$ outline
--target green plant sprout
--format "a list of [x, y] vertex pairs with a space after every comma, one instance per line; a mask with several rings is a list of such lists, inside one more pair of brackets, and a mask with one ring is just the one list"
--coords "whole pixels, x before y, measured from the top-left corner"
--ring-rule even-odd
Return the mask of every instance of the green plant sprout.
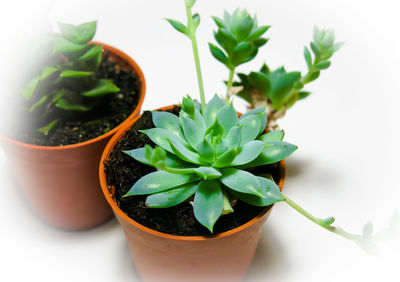
[[[303, 76], [298, 72], [287, 72], [283, 66], [272, 72], [265, 63], [259, 72], [251, 72], [247, 75], [242, 73], [238, 73], [240, 80], [239, 82], [233, 82], [236, 67], [244, 63], [251, 61], [257, 54], [259, 48], [267, 43], [268, 39], [261, 36], [268, 30], [270, 26], [258, 26], [256, 17], [251, 17], [247, 11], [237, 9], [231, 15], [225, 11], [223, 19], [217, 17], [213, 17], [218, 29], [214, 34], [215, 39], [221, 48], [209, 43], [210, 51], [215, 58], [226, 66], [229, 70], [229, 76], [227, 83], [226, 101], [228, 102], [231, 96], [236, 93], [239, 97], [244, 99], [254, 108], [265, 106], [269, 121], [273, 122], [284, 115], [287, 109], [294, 105], [296, 101], [306, 98], [311, 92], [303, 90], [304, 86], [318, 78], [321, 70], [327, 69], [332, 64], [329, 60], [336, 51], [339, 50], [343, 43], [335, 43], [335, 36], [333, 30], [320, 30], [316, 27], [314, 28], [313, 41], [309, 44], [314, 55], [314, 59], [308, 47], [304, 47], [304, 55], [308, 68], [308, 72]], [[237, 89], [232, 89], [233, 85]]]
[[[363, 235], [352, 234], [332, 225], [335, 220], [333, 217], [322, 219], [314, 217], [282, 193], [270, 175], [254, 175], [250, 170], [259, 166], [276, 163], [288, 157], [296, 150], [298, 146], [283, 142], [283, 131], [279, 130], [265, 133], [267, 118], [264, 108], [257, 108], [249, 111], [239, 118], [233, 105], [215, 96], [206, 105], [202, 84], [203, 79], [198, 80], [202, 105], [188, 96], [183, 99], [179, 116], [166, 112], [153, 111], [152, 117], [155, 128], [140, 131], [145, 134], [157, 145], [153, 149], [149, 144], [142, 148], [126, 151], [125, 153], [143, 164], [155, 167], [157, 171], [146, 175], [139, 179], [123, 197], [147, 195], [146, 204], [147, 208], [168, 208], [186, 201], [192, 201], [195, 218], [212, 233], [214, 225], [220, 217], [234, 211], [234, 202], [238, 199], [254, 206], [267, 206], [279, 202], [284, 202], [313, 222], [329, 231], [355, 242], [363, 247], [374, 245], [371, 225], [367, 224]], [[196, 1], [185, 0], [188, 19], [187, 26], [175, 20], [168, 19], [173, 27], [191, 39], [197, 71], [201, 74], [195, 34], [200, 18], [196, 13], [193, 17], [190, 10]], [[239, 26], [248, 21], [248, 17], [241, 17], [235, 24]], [[226, 19], [238, 17], [226, 15]]]
[[[54, 112], [58, 110], [70, 112], [86, 112], [91, 110], [101, 99], [105, 95], [118, 92], [120, 90], [111, 80], [95, 78], [94, 74], [99, 67], [102, 59], [103, 46], [95, 44], [90, 42], [96, 33], [97, 21], [76, 25], [64, 23], [57, 23], [61, 33], [53, 35], [40, 43], [35, 50], [35, 59], [41, 66], [35, 66], [34, 75], [21, 91], [22, 95], [26, 102], [24, 109], [30, 112], [39, 113], [42, 123], [48, 123], [35, 131], [47, 135], [62, 119], [54, 117]], [[45, 58], [45, 62], [44, 66], [39, 58]]]

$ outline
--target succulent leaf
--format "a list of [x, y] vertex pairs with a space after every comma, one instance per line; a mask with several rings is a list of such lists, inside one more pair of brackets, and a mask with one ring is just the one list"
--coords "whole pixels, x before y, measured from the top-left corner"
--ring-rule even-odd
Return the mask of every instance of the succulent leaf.
[[261, 191], [264, 196], [264, 198], [259, 197], [249, 194], [235, 191], [231, 191], [231, 193], [241, 200], [251, 205], [258, 206], [268, 206], [277, 202], [285, 200], [281, 194], [279, 187], [272, 180], [262, 177], [257, 177], [261, 187]]
[[194, 182], [200, 179], [196, 174], [180, 174], [172, 173], [165, 171], [157, 171], [152, 173], [151, 173], [144, 176], [138, 180], [124, 196], [124, 197], [136, 195], [143, 195], [152, 194], [160, 192], [185, 184]]
[[177, 188], [174, 188], [166, 191], [153, 194], [149, 195], [146, 199], [146, 206], [150, 208], [166, 208], [175, 206], [185, 201], [189, 198], [195, 194], [199, 186], [200, 182], [193, 182], [195, 183], [190, 183], [182, 185]]
[[194, 198], [194, 202], [193, 206], [195, 218], [212, 233], [213, 232], [213, 228], [216, 222], [221, 215], [223, 208], [223, 199], [221, 187], [217, 181], [213, 180], [206, 181], [201, 181], [198, 189], [196, 193]]
[[162, 128], [169, 131], [182, 138], [184, 137], [179, 123], [179, 118], [175, 115], [171, 113], [167, 112], [159, 111], [153, 111], [152, 114], [152, 120], [154, 124], [157, 128]]

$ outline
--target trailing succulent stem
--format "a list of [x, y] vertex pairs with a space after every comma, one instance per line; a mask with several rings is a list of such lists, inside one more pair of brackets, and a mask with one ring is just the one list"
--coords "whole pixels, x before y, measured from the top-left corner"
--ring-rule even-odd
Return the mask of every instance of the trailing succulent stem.
[[[61, 120], [56, 118], [52, 119], [53, 114], [56, 110], [60, 111], [75, 112], [86, 112], [92, 110], [102, 97], [105, 95], [118, 92], [119, 88], [111, 81], [106, 79], [99, 79], [95, 78], [94, 74], [100, 66], [103, 50], [103, 46], [89, 42], [93, 39], [96, 31], [97, 21], [76, 25], [61, 23], [57, 23], [61, 33], [52, 35], [52, 36], [38, 45], [35, 51], [36, 64], [33, 78], [21, 89], [21, 93], [26, 103], [25, 109], [29, 112], [33, 112], [38, 113], [44, 126], [35, 131], [47, 135]], [[44, 58], [45, 64], [40, 60]]]

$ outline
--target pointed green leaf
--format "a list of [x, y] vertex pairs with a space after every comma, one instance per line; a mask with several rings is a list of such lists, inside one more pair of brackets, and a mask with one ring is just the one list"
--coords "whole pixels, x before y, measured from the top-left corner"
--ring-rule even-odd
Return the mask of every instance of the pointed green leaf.
[[152, 164], [149, 160], [150, 157], [148, 156], [145, 148], [139, 148], [137, 149], [130, 150], [126, 151], [123, 151], [124, 153], [138, 161], [146, 165], [152, 166]]
[[247, 164], [240, 167], [241, 168], [249, 168], [264, 165], [275, 163], [280, 161], [286, 158], [292, 154], [296, 149], [297, 151], [297, 146], [289, 143], [278, 141], [270, 141], [266, 144], [270, 146], [265, 147], [260, 155], [253, 161]]
[[320, 73], [320, 71], [315, 71], [317, 72], [313, 72], [311, 75], [307, 76], [304, 82], [305, 84], [308, 83], [309, 83], [315, 80], [319, 77]]
[[40, 80], [44, 80], [51, 76], [53, 74], [58, 71], [58, 69], [54, 67], [50, 66], [46, 66], [42, 71], [40, 78]]
[[268, 76], [263, 73], [259, 72], [251, 72], [248, 78], [252, 86], [256, 88], [259, 91], [265, 96], [270, 92], [271, 85]]
[[138, 195], [145, 195], [152, 194], [164, 191], [185, 184], [194, 182], [200, 179], [197, 175], [189, 174], [179, 174], [171, 173], [164, 171], [157, 171], [146, 175], [139, 179], [123, 197]]
[[241, 132], [241, 127], [235, 126], [233, 127], [232, 127], [225, 139], [227, 144], [228, 149], [236, 149], [238, 148], [240, 144]]
[[196, 193], [194, 198], [194, 202], [193, 206], [195, 218], [212, 233], [213, 232], [213, 228], [216, 222], [221, 215], [223, 208], [223, 200], [222, 191], [220, 185], [217, 181], [213, 180], [207, 181], [201, 181], [198, 189]]
[[261, 141], [255, 140], [247, 143], [242, 147], [240, 148], [239, 152], [235, 158], [231, 163], [232, 166], [236, 166], [243, 165], [252, 161], [258, 157], [262, 151], [265, 146], [265, 143]]
[[252, 19], [246, 10], [236, 10], [232, 15], [230, 26], [232, 31], [235, 35], [238, 40], [240, 41], [246, 38], [250, 33], [253, 27], [254, 23]]
[[209, 48], [211, 53], [215, 59], [216, 59], [228, 67], [229, 67], [229, 62], [228, 58], [222, 50], [213, 44], [211, 43], [209, 43]]
[[278, 186], [274, 182], [269, 179], [262, 177], [257, 177], [261, 187], [261, 191], [265, 198], [261, 198], [250, 194], [241, 193], [236, 191], [231, 191], [232, 194], [244, 202], [254, 206], [268, 206], [273, 204], [277, 202], [284, 201], [283, 197]]
[[194, 102], [190, 96], [188, 94], [188, 96], [183, 98], [181, 106], [182, 110], [186, 113], [191, 117], [193, 118], [194, 116], [195, 110], [195, 106]]
[[179, 32], [187, 36], [189, 35], [189, 31], [187, 27], [182, 23], [176, 20], [172, 19], [166, 19], [171, 25], [174, 28]]
[[34, 110], [42, 105], [46, 102], [47, 98], [47, 96], [43, 96], [43, 97], [31, 106], [28, 110], [29, 112], [33, 112]]
[[[124, 153], [132, 157], [138, 161], [142, 163], [147, 165], [152, 166], [152, 164], [148, 159], [146, 156], [145, 148], [137, 148], [139, 149], [127, 150], [129, 151], [124, 151]], [[185, 168], [190, 166], [191, 164], [185, 162], [180, 159], [174, 155], [170, 153], [167, 153], [167, 156], [164, 161], [166, 166], [172, 168]]]
[[87, 105], [82, 104], [77, 102], [72, 102], [69, 100], [65, 98], [61, 98], [61, 99], [57, 101], [56, 106], [57, 108], [69, 111], [80, 111], [78, 112], [90, 111], [91, 109], [91, 107]]
[[261, 117], [258, 115], [249, 115], [251, 116], [246, 116], [246, 117], [239, 121], [239, 123], [241, 127], [241, 135], [240, 144], [241, 146], [251, 141], [256, 139], [259, 134], [261, 126]]
[[221, 171], [223, 175], [220, 179], [221, 182], [229, 188], [236, 191], [243, 193], [251, 194], [260, 197], [264, 198], [265, 197], [262, 193], [260, 184], [256, 176], [255, 176], [249, 172], [242, 170], [234, 168], [226, 168]]
[[40, 78], [41, 77], [37, 76], [30, 81], [29, 82], [25, 88], [21, 89], [22, 94], [24, 98], [28, 101], [31, 99], [36, 89], [39, 84], [40, 80]]
[[78, 60], [88, 60], [93, 58], [103, 53], [103, 47], [104, 46], [100, 45], [93, 44], [89, 50], [85, 52], [82, 56], [80, 56]]
[[204, 138], [203, 134], [199, 131], [195, 123], [192, 119], [188, 117], [180, 116], [182, 127], [185, 138], [191, 146], [192, 148], [196, 150], [199, 143], [202, 142], [203, 138]]
[[304, 47], [304, 57], [306, 61], [306, 62], [309, 69], [312, 65], [312, 57], [310, 52], [308, 48], [306, 47]]
[[176, 142], [176, 138], [174, 139], [168, 139], [170, 146], [172, 149], [174, 154], [184, 161], [193, 163], [197, 164], [201, 164], [202, 162], [198, 154], [188, 149], [181, 143], [177, 141]]
[[62, 70], [60, 74], [60, 77], [82, 77], [89, 76], [93, 74], [93, 72], [82, 71], [70, 70]]
[[217, 169], [210, 167], [199, 167], [195, 169], [194, 170], [194, 171], [197, 175], [205, 180], [210, 180], [218, 178], [222, 176], [222, 174]]
[[227, 151], [217, 158], [213, 165], [214, 167], [221, 168], [229, 166], [233, 160], [234, 160], [237, 155], [237, 152], [235, 148], [233, 148], [228, 151]]
[[205, 133], [205, 135], [209, 135], [213, 137], [214, 138], [218, 138], [222, 136], [223, 134], [224, 129], [223, 128], [220, 124], [217, 119], [216, 119], [213, 125], [209, 127]]
[[260, 37], [271, 27], [269, 26], [260, 26], [262, 27], [258, 27], [252, 30], [248, 37], [247, 36], [246, 41], [252, 41], [259, 38]]
[[227, 104], [220, 98], [216, 95], [208, 102], [204, 115], [204, 118], [207, 128], [214, 124], [215, 121], [217, 117], [217, 112]]
[[81, 93], [82, 96], [93, 98], [94, 97], [98, 97], [106, 95], [106, 94], [115, 93], [119, 92], [120, 90], [114, 83], [109, 80], [105, 79], [99, 79], [92, 89], [89, 90]]
[[311, 41], [310, 46], [313, 52], [317, 58], [321, 56], [321, 51], [317, 45], [313, 42], [312, 43]]
[[206, 162], [212, 163], [215, 159], [215, 151], [213, 147], [207, 139], [204, 139], [203, 141], [199, 143], [197, 147], [197, 151], [199, 154], [200, 158]]
[[84, 23], [79, 25], [75, 25], [64, 23], [58, 23], [58, 26], [64, 38], [71, 42], [75, 44], [85, 44], [92, 40], [96, 32], [97, 25], [97, 21], [91, 21], [93, 22]]
[[262, 135], [257, 139], [263, 141], [264, 143], [268, 143], [270, 141], [282, 141], [284, 137], [284, 131], [282, 130], [275, 130]]
[[274, 86], [269, 97], [273, 103], [273, 105], [275, 109], [279, 109], [281, 106], [285, 104], [290, 97], [291, 90], [292, 90], [295, 84], [295, 83], [299, 81], [301, 77], [301, 73], [299, 72], [291, 72], [283, 75], [279, 77]]
[[173, 139], [182, 144], [182, 146], [188, 147], [189, 146], [185, 140], [174, 133], [170, 131], [163, 128], [153, 128], [145, 130], [141, 130], [141, 132], [147, 135], [153, 142], [169, 152], [175, 154], [168, 140], [172, 140]]
[[315, 68], [321, 70], [326, 69], [330, 67], [331, 63], [330, 61], [322, 61], [320, 62], [316, 64], [315, 63]]
[[226, 190], [222, 190], [223, 198], [223, 208], [222, 215], [225, 215], [234, 212], [234, 211], [231, 205], [229, 198], [228, 192]]
[[219, 157], [223, 154], [228, 151], [228, 147], [226, 142], [224, 138], [217, 138], [217, 142], [216, 142], [212, 144], [215, 148], [216, 146], [216, 153], [217, 157]]
[[178, 188], [174, 188], [163, 192], [153, 194], [148, 196], [146, 200], [146, 207], [153, 208], [166, 208], [175, 206], [185, 201], [193, 195], [194, 195], [197, 190], [199, 186], [199, 182], [194, 182], [179, 186]]
[[85, 44], [75, 44], [59, 36], [55, 38], [54, 43], [53, 50], [53, 54], [61, 53], [65, 53], [78, 52], [83, 50], [87, 47], [86, 46]]
[[241, 42], [234, 48], [232, 56], [231, 61], [233, 65], [237, 66], [250, 60], [247, 58], [251, 55], [254, 50], [254, 46], [247, 42]]
[[226, 26], [224, 22], [222, 21], [223, 20], [215, 16], [212, 16], [213, 19], [216, 25], [220, 28], [226, 28]]
[[248, 111], [244, 114], [243, 114], [239, 120], [242, 120], [248, 116], [253, 115], [258, 115], [262, 113], [264, 113], [260, 121], [260, 126], [259, 135], [263, 133], [266, 127], [267, 121], [266, 107], [260, 107]]
[[311, 92], [305, 91], [301, 91], [300, 93], [299, 91], [298, 98], [299, 100], [303, 99], [307, 97], [311, 94]]
[[183, 138], [183, 134], [180, 126], [180, 122], [178, 116], [168, 112], [157, 111], [153, 111], [152, 114], [152, 118], [154, 125], [158, 128], [162, 128], [167, 130], [173, 133], [179, 137]]
[[217, 119], [219, 123], [223, 128], [223, 136], [227, 135], [233, 126], [234, 127], [238, 122], [238, 117], [237, 113], [235, 109], [232, 105], [226, 105], [217, 112]]
[[327, 217], [329, 218], [319, 219], [318, 222], [319, 224], [324, 227], [327, 227], [333, 224], [335, 220], [335, 218], [333, 217]]
[[35, 132], [41, 133], [46, 136], [48, 136], [49, 132], [55, 128], [56, 126], [60, 121], [61, 120], [57, 119], [50, 122], [50, 123], [45, 126], [35, 130], [37, 131]]
[[200, 23], [200, 18], [199, 13], [198, 15], [197, 13], [193, 15], [193, 21], [195, 29], [195, 31], [198, 27]]

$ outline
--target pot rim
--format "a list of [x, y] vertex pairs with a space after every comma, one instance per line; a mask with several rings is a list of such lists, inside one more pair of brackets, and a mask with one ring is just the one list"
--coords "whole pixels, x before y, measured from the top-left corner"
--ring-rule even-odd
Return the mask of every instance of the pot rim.
[[[99, 175], [101, 187], [103, 193], [114, 212], [117, 215], [128, 223], [140, 229], [145, 232], [157, 237], [161, 237], [172, 240], [191, 241], [203, 241], [212, 239], [216, 239], [229, 236], [239, 232], [247, 228], [255, 223], [263, 217], [273, 206], [273, 205], [268, 206], [258, 215], [246, 223], [231, 230], [213, 235], [201, 236], [186, 236], [174, 235], [154, 230], [135, 221], [123, 212], [116, 203], [108, 188], [104, 163], [108, 158], [113, 148], [120, 139], [142, 115], [138, 115], [138, 116], [121, 126], [118, 132], [113, 136], [104, 149], [101, 159], [99, 169]], [[285, 180], [285, 162], [283, 159], [280, 163], [280, 170], [281, 178], [278, 184], [281, 190]], [[155, 110], [156, 111], [160, 110], [165, 111], [180, 105], [174, 105], [162, 107]]]
[[97, 41], [90, 42], [103, 46], [105, 50], [110, 51], [120, 57], [128, 63], [133, 69], [141, 82], [140, 91], [140, 97], [137, 105], [133, 112], [121, 123], [111, 130], [104, 134], [92, 139], [83, 142], [61, 146], [43, 146], [30, 144], [15, 140], [5, 135], [0, 134], [0, 138], [8, 142], [19, 146], [24, 147], [31, 149], [36, 149], [40, 150], [53, 151], [72, 149], [83, 147], [93, 143], [95, 143], [113, 135], [124, 125], [128, 124], [130, 120], [131, 120], [140, 113], [141, 107], [144, 101], [146, 89], [146, 83], [145, 78], [143, 72], [137, 63], [128, 55], [124, 52], [110, 45]]

